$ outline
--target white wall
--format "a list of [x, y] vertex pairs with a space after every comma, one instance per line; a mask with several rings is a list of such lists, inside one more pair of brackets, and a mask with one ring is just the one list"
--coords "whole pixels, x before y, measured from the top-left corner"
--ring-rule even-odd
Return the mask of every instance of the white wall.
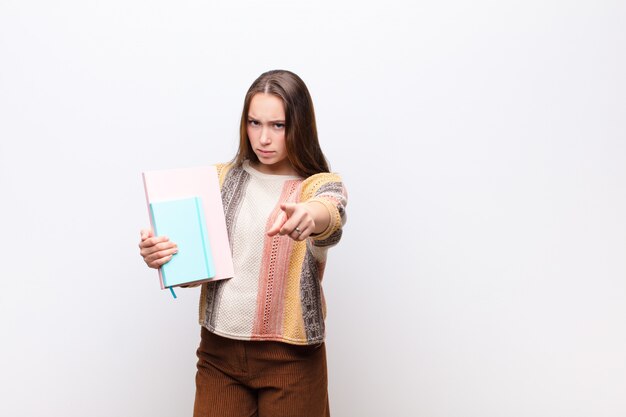
[[176, 301], [159, 289], [155, 272], [145, 268], [138, 255], [138, 229], [148, 223], [140, 177], [141, 170], [207, 164], [230, 159], [236, 148], [238, 118], [245, 90], [257, 75], [270, 68], [288, 68], [303, 76], [314, 96], [323, 149], [350, 189], [349, 218], [343, 242], [331, 252], [324, 283], [329, 305], [328, 338], [331, 401], [334, 416], [424, 416], [429, 417], [624, 416], [626, 412], [626, 80], [626, 7], [624, 1], [465, 1], [416, 2], [192, 1], [0, 0], [0, 416], [182, 416], [191, 414], [194, 392], [195, 351], [198, 341], [197, 290], [180, 291]]

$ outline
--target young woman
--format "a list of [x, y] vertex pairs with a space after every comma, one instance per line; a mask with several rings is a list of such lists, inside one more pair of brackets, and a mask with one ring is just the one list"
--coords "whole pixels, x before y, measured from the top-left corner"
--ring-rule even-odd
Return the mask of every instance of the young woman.
[[[217, 166], [235, 270], [235, 278], [202, 284], [200, 307], [201, 341], [198, 351], [194, 416], [316, 417], [329, 415], [328, 403], [324, 321], [326, 310], [321, 284], [328, 249], [340, 240], [345, 219], [346, 191], [339, 176], [329, 172], [328, 164], [319, 146], [313, 104], [304, 82], [295, 74], [288, 71], [278, 70], [264, 73], [253, 83], [246, 94], [241, 120], [239, 151], [231, 163]], [[150, 230], [141, 230], [140, 252], [149, 267], [158, 268], [169, 260], [177, 250], [176, 244], [163, 237], [154, 237]]]

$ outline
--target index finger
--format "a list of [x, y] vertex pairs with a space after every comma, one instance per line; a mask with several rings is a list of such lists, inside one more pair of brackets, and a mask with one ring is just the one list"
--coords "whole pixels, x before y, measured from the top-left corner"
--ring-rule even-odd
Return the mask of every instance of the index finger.
[[284, 212], [280, 212], [272, 226], [267, 232], [268, 237], [269, 236], [273, 236], [277, 234], [280, 230], [283, 225], [287, 220], [287, 218]]

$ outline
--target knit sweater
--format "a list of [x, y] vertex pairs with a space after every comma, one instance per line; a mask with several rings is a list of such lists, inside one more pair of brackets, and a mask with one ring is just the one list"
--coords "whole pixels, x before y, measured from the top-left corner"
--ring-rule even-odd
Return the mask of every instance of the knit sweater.
[[[232, 279], [205, 283], [202, 287], [200, 303], [200, 324], [217, 335], [240, 340], [269, 340], [301, 345], [317, 344], [324, 340], [326, 309], [321, 283], [328, 249], [339, 242], [346, 219], [345, 210], [347, 194], [340, 177], [332, 173], [320, 173], [305, 179], [296, 176], [270, 175], [259, 172], [245, 162], [243, 166], [217, 165], [227, 228], [232, 252], [235, 275]], [[278, 234], [272, 237], [267, 236], [266, 232], [281, 212], [280, 202], [298, 202], [317, 201], [325, 205], [332, 217], [326, 230], [299, 242]]]

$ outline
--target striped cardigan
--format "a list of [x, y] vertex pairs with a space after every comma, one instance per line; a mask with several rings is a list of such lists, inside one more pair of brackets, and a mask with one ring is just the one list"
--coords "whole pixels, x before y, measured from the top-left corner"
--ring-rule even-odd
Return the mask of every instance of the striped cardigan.
[[[331, 215], [331, 221], [326, 230], [301, 242], [295, 241], [287, 236], [257, 236], [257, 240], [263, 242], [259, 269], [253, 271], [256, 291], [255, 304], [247, 309], [254, 313], [246, 331], [228, 331], [228, 320], [242, 320], [233, 313], [234, 304], [228, 308], [227, 303], [236, 303], [240, 301], [224, 295], [230, 280], [209, 282], [202, 285], [200, 304], [200, 324], [216, 334], [226, 337], [243, 340], [268, 340], [300, 345], [320, 344], [324, 339], [326, 308], [321, 284], [328, 248], [339, 242], [346, 219], [345, 208], [347, 201], [347, 193], [339, 176], [332, 173], [320, 173], [305, 179], [300, 178], [285, 180], [282, 184], [281, 194], [268, 219], [258, 219], [265, 225], [271, 225], [280, 211], [280, 202], [293, 202], [318, 201], [327, 207]], [[242, 203], [246, 197], [246, 190], [252, 175], [241, 166], [217, 165], [228, 232], [232, 249], [234, 231]], [[240, 238], [236, 244], [249, 244]], [[236, 269], [232, 280], [238, 280]]]

